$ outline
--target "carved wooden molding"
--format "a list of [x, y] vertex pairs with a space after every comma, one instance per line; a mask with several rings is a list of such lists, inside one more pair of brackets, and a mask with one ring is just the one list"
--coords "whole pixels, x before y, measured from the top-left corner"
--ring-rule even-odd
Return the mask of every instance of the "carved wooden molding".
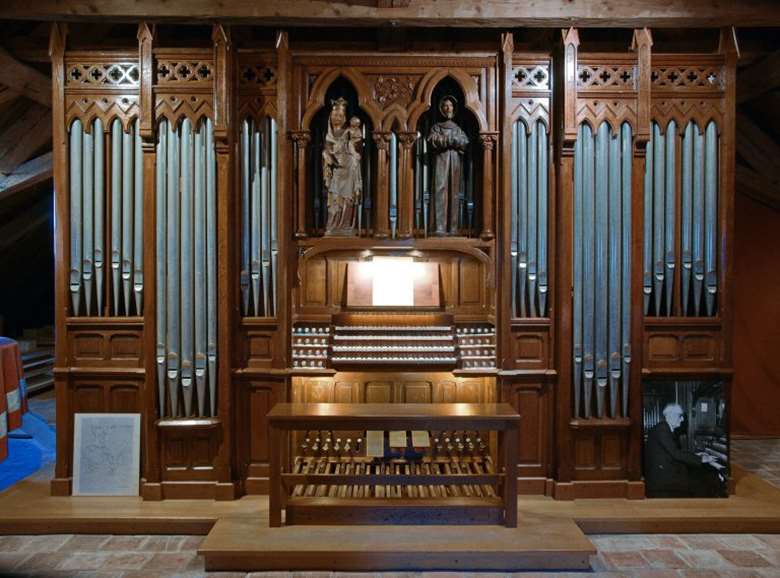
[[525, 65], [521, 64], [519, 65], [514, 65], [512, 69], [512, 86], [513, 90], [551, 90], [549, 64], [537, 64]]
[[520, 121], [524, 123], [527, 132], [530, 132], [530, 127], [539, 120], [543, 123], [548, 134], [550, 133], [549, 108], [548, 98], [545, 97], [541, 98], [518, 98], [514, 99], [515, 105], [511, 113], [511, 122]]
[[663, 99], [654, 99], [651, 108], [651, 118], [661, 126], [665, 128], [670, 120], [676, 120], [678, 132], [682, 134], [689, 121], [694, 121], [703, 132], [710, 121], [715, 121], [718, 127], [718, 133], [722, 130], [724, 114], [724, 105], [721, 99], [703, 99], [665, 98]]
[[627, 65], [623, 64], [611, 65], [605, 64], [595, 65], [579, 64], [577, 68], [577, 87], [579, 91], [598, 90], [633, 91], [637, 89], [637, 71], [635, 65]]
[[165, 117], [170, 123], [175, 124], [182, 118], [188, 118], [195, 126], [201, 118], [208, 117], [213, 119], [214, 114], [213, 99], [212, 95], [202, 95], [198, 94], [186, 95], [156, 95], [155, 116], [158, 121]]
[[703, 90], [720, 91], [724, 89], [723, 66], [701, 65], [686, 66], [672, 65], [653, 66], [651, 74], [652, 89], [695, 90]]
[[173, 85], [178, 86], [187, 85], [185, 86], [211, 85], [214, 79], [215, 73], [215, 69], [213, 60], [207, 59], [191, 59], [193, 58], [169, 59], [157, 59], [155, 72], [157, 85], [162, 86], [168, 86]]
[[[368, 62], [361, 61], [361, 66], [333, 66], [321, 71], [305, 70], [308, 94], [305, 111], [300, 126], [304, 129], [308, 129], [313, 118], [324, 105], [326, 91], [337, 78], [344, 77], [353, 85], [358, 95], [359, 106], [369, 117], [375, 129], [407, 131], [415, 129], [420, 118], [431, 106], [430, 99], [437, 84], [448, 76], [458, 83], [465, 96], [464, 106], [475, 115], [480, 130], [489, 130], [485, 105], [480, 94], [481, 74], [485, 74], [485, 69], [476, 68], [473, 61], [463, 59], [469, 68], [442, 67], [431, 70], [429, 59], [426, 66], [418, 72], [390, 73], [373, 73]], [[396, 59], [392, 61], [378, 60], [387, 67], [412, 66], [406, 59]], [[421, 64], [415, 62], [414, 66], [422, 68]], [[305, 64], [310, 64], [308, 57]], [[491, 67], [496, 63], [491, 61]]]
[[66, 74], [66, 84], [67, 88], [76, 87], [114, 87], [124, 89], [140, 87], [140, 74], [138, 62], [126, 61], [124, 62], [80, 62], [68, 64]]
[[75, 119], [81, 120], [85, 130], [89, 131], [93, 121], [98, 117], [103, 124], [104, 131], [108, 132], [111, 124], [116, 117], [121, 121], [124, 131], [128, 131], [131, 122], [140, 115], [139, 95], [95, 95], [91, 96], [81, 95], [70, 95], [65, 97], [65, 121], [68, 128]]
[[583, 122], [587, 122], [595, 132], [602, 122], [608, 122], [613, 135], [618, 135], [623, 122], [628, 122], [632, 128], [632, 133], [637, 131], [637, 119], [636, 104], [634, 99], [578, 99], [576, 122], [578, 126]]
[[276, 95], [258, 95], [256, 96], [243, 96], [239, 99], [238, 114], [239, 122], [249, 118], [259, 122], [266, 117], [270, 117], [279, 120], [279, 115], [276, 103]]

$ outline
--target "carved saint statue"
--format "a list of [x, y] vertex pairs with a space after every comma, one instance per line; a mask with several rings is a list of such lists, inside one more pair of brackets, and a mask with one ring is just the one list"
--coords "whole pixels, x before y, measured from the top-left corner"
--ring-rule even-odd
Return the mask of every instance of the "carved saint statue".
[[341, 98], [332, 101], [332, 108], [329, 116], [328, 127], [322, 154], [324, 183], [327, 194], [327, 204], [328, 214], [325, 235], [347, 236], [356, 234], [357, 210], [362, 194], [361, 158], [363, 139], [361, 123], [357, 117], [352, 117], [348, 127], [346, 123], [346, 111], [347, 101]]
[[460, 229], [459, 224], [460, 205], [465, 201], [465, 183], [463, 171], [464, 162], [463, 157], [470, 140], [463, 130], [452, 120], [455, 114], [456, 99], [448, 94], [439, 101], [439, 110], [445, 120], [432, 125], [427, 138], [435, 158], [433, 179], [434, 235], [457, 235]]

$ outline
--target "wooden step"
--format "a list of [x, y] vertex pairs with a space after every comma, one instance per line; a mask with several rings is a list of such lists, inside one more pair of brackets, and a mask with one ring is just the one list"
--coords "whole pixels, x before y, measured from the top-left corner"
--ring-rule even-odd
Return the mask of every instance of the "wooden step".
[[586, 570], [590, 568], [589, 557], [597, 551], [573, 520], [548, 517], [522, 516], [516, 529], [496, 526], [439, 526], [434, 529], [428, 526], [287, 526], [279, 528], [268, 528], [266, 519], [256, 516], [220, 517], [197, 552], [205, 557], [206, 571], [269, 571], [273, 570], [300, 571], [328, 570], [334, 571], [433, 570]]
[[46, 390], [54, 386], [54, 378], [52, 373], [43, 373], [35, 376], [27, 381], [27, 396], [30, 397], [30, 396]]

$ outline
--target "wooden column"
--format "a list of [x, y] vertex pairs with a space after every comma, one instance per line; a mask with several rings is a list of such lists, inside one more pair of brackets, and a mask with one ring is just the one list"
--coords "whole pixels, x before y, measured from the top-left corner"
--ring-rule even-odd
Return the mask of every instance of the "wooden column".
[[157, 400], [156, 335], [156, 285], [156, 248], [157, 228], [155, 207], [156, 189], [156, 158], [153, 97], [153, 56], [154, 28], [143, 22], [138, 27], [140, 74], [140, 112], [139, 125], [142, 142], [143, 168], [143, 203], [144, 243], [143, 247], [144, 279], [143, 317], [144, 321], [144, 370], [146, 375], [141, 394], [143, 408], [142, 429], [144, 463], [142, 469], [141, 496], [148, 500], [162, 500], [159, 438], [156, 423], [158, 412], [158, 403], [164, 405], [164, 400]]
[[497, 363], [498, 369], [507, 369], [510, 365], [510, 350], [512, 307], [511, 298], [511, 275], [515, 274], [511, 269], [510, 242], [511, 226], [511, 211], [512, 169], [511, 149], [512, 137], [512, 80], [514, 41], [512, 32], [502, 33], [501, 42], [499, 85], [500, 136], [499, 141], [499, 184], [496, 204], [498, 229], [496, 259], [496, 273], [498, 297], [497, 302], [496, 329]]
[[307, 151], [307, 147], [311, 140], [311, 133], [307, 130], [293, 131], [289, 134], [294, 144], [295, 166], [295, 197], [296, 201], [295, 214], [296, 219], [295, 224], [295, 238], [303, 238], [307, 236], [306, 229], [306, 214], [307, 204], [306, 200], [307, 184], [307, 167], [306, 163]]
[[412, 238], [412, 224], [414, 220], [414, 164], [415, 160], [413, 148], [417, 138], [417, 132], [403, 132], [398, 134], [398, 139], [401, 145], [401, 153], [398, 182], [399, 186], [398, 205], [398, 238]]
[[233, 176], [233, 133], [230, 129], [233, 106], [233, 48], [229, 29], [221, 25], [214, 25], [212, 38], [214, 43], [216, 73], [214, 88], [214, 108], [215, 112], [214, 133], [216, 154], [217, 220], [217, 279], [218, 316], [217, 339], [219, 356], [217, 390], [218, 409], [217, 414], [221, 423], [222, 437], [215, 463], [216, 482], [215, 499], [235, 499], [236, 492], [232, 477], [232, 460], [234, 445], [232, 394], [233, 339], [238, 330], [236, 322], [238, 309], [235, 287], [237, 281], [236, 246], [232, 233], [237, 225], [231, 217], [235, 214], [236, 198]]
[[735, 201], [735, 155], [736, 81], [736, 65], [739, 53], [734, 27], [722, 28], [720, 35], [719, 52], [725, 56], [724, 69], [724, 113], [722, 127], [720, 127], [719, 184], [719, 253], [718, 257], [719, 279], [718, 313], [721, 319], [723, 348], [719, 365], [725, 368], [733, 368], [734, 292], [734, 267]]
[[482, 185], [483, 191], [482, 199], [483, 205], [482, 209], [483, 221], [481, 237], [486, 240], [494, 238], [493, 223], [493, 201], [495, 193], [495, 166], [493, 160], [495, 146], [498, 140], [498, 132], [481, 132], [480, 136], [483, 152], [483, 181]]
[[[375, 197], [375, 216], [374, 237], [381, 238], [386, 238], [390, 235], [389, 224], [389, 184], [388, 151], [391, 132], [374, 131], [372, 135], [377, 148], [376, 196]], [[370, 194], [370, 191], [364, 191], [364, 194]]]
[[[290, 84], [290, 56], [288, 32], [279, 30], [276, 37], [277, 67], [277, 204], [278, 266], [277, 277], [286, 281], [286, 285], [278, 284], [277, 289], [278, 301], [276, 305], [276, 312], [279, 336], [276, 343], [287, 344], [289, 341], [287, 337], [290, 333], [291, 304], [290, 293], [286, 290], [295, 286], [293, 261], [294, 253], [291, 249], [290, 237], [292, 232], [293, 200], [290, 177], [290, 151], [283, 136], [287, 134], [288, 118], [286, 113], [288, 105], [288, 88]], [[290, 349], [286, 345], [281, 348], [281, 353], [276, 355], [278, 367], [286, 367]]]
[[55, 475], [51, 482], [51, 494], [57, 496], [71, 495], [71, 442], [72, 438], [69, 381], [67, 370], [68, 345], [66, 319], [69, 308], [68, 267], [66, 263], [69, 255], [69, 217], [67, 148], [66, 143], [67, 133], [64, 122], [64, 57], [67, 35], [67, 25], [54, 22], [51, 26], [49, 52], [52, 63], [53, 174], [55, 210], [55, 229], [54, 233], [55, 253], [62, 261], [55, 269], [55, 373], [55, 384], [57, 415], [56, 420], [57, 438]]
[[639, 78], [637, 100], [637, 128], [634, 137], [632, 168], [632, 177], [631, 260], [632, 264], [631, 281], [631, 356], [629, 402], [629, 416], [631, 421], [627, 445], [629, 454], [626, 458], [628, 478], [633, 481], [642, 480], [642, 398], [641, 381], [642, 377], [644, 333], [643, 296], [644, 188], [646, 149], [650, 137], [651, 107], [651, 60], [652, 38], [650, 31], [646, 28], [635, 30], [631, 48], [636, 51]]
[[573, 414], [572, 399], [572, 277], [573, 172], [574, 148], [577, 136], [576, 113], [576, 88], [577, 52], [579, 41], [577, 29], [571, 28], [562, 32], [562, 57], [559, 61], [561, 66], [556, 97], [556, 122], [561, 128], [558, 134], [556, 149], [557, 185], [555, 202], [557, 209], [556, 245], [557, 277], [554, 288], [556, 308], [555, 317], [555, 362], [558, 373], [556, 430], [557, 434], [557, 478], [555, 498], [573, 499], [573, 488], [570, 484], [573, 478], [573, 453], [574, 447], [570, 425]]

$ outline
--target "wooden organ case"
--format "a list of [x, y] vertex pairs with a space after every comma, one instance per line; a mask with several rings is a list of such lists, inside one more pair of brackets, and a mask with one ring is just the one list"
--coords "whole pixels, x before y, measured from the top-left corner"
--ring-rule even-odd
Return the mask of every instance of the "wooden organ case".
[[[81, 48], [65, 24], [52, 25], [57, 261], [56, 371], [58, 456], [52, 494], [71, 494], [73, 415], [80, 412], [137, 412], [142, 414], [142, 495], [145, 499], [186, 498], [230, 499], [269, 491], [271, 449], [267, 415], [276, 403], [509, 403], [521, 415], [516, 460], [517, 491], [569, 499], [580, 497], [644, 497], [641, 463], [642, 378], [729, 378], [731, 365], [735, 42], [732, 30], [723, 30], [715, 53], [655, 53], [649, 29], [636, 30], [625, 52], [588, 52], [573, 27], [542, 52], [514, 48], [514, 33], [496, 34], [489, 48], [398, 53], [372, 51], [284, 31], [196, 27], [181, 39], [173, 27], [140, 23], [136, 43], [119, 50]], [[348, 227], [334, 232], [324, 164], [336, 106], [354, 123], [354, 177], [362, 182]], [[366, 303], [371, 290], [357, 287], [354, 270], [387, 258], [426, 266], [427, 274], [402, 305]], [[454, 104], [451, 118], [469, 141], [457, 154], [457, 183], [451, 178], [448, 231], [439, 230], [438, 153], [429, 136], [442, 118], [446, 98]], [[301, 438], [281, 452], [290, 463], [301, 457]]]

